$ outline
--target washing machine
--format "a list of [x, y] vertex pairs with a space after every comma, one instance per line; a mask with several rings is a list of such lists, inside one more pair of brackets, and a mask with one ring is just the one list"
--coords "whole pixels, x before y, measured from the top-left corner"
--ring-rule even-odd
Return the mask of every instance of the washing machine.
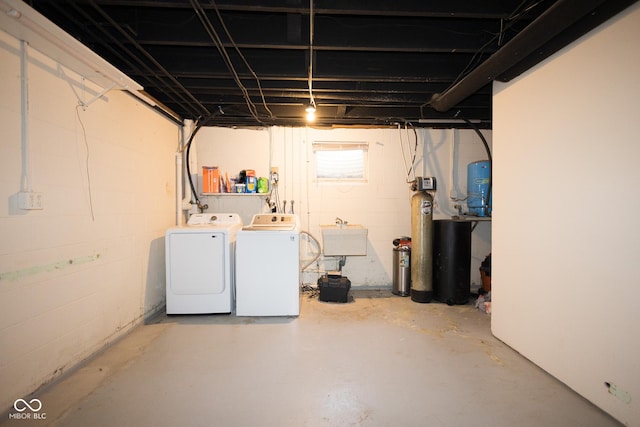
[[300, 225], [296, 214], [255, 214], [251, 223], [238, 231], [236, 253], [236, 316], [298, 316], [300, 309], [300, 269], [299, 265], [300, 251], [299, 241]]
[[242, 221], [239, 215], [232, 213], [205, 213], [191, 215], [186, 226], [175, 227], [167, 230], [165, 238], [166, 264], [166, 314], [176, 314], [231, 313], [234, 308], [235, 252], [237, 232], [242, 228]]

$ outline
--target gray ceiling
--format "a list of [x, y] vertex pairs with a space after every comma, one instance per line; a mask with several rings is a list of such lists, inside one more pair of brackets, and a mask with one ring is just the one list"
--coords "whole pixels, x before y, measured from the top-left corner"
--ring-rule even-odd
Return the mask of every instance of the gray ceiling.
[[78, 0], [32, 0], [26, 2], [145, 87], [145, 91], [179, 119], [194, 119], [211, 126], [304, 125], [304, 106], [310, 101], [310, 85], [317, 108], [316, 126], [390, 126], [406, 121], [415, 126], [466, 126], [469, 121], [482, 128], [491, 128], [491, 80], [508, 81], [634, 2], [630, 0], [501, 0], [489, 1], [467, 0]]

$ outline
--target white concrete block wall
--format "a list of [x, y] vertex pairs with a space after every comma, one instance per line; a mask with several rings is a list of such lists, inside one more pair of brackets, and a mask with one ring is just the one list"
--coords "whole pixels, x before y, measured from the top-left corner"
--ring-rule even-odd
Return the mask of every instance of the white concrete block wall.
[[640, 231], [637, 226], [640, 146], [637, 123], [640, 112], [640, 49], [640, 4], [636, 4], [510, 83], [494, 85], [495, 201], [494, 205], [493, 296], [492, 330], [496, 336], [627, 426], [640, 426], [640, 322], [638, 274]]
[[[355, 286], [390, 287], [392, 282], [392, 240], [398, 237], [411, 234], [410, 200], [412, 193], [406, 181], [408, 167], [415, 144], [415, 136], [412, 130], [382, 129], [345, 129], [323, 130], [308, 128], [274, 128], [258, 130], [241, 130], [208, 128], [195, 137], [198, 163], [218, 165], [224, 170], [235, 171], [240, 165], [231, 159], [223, 160], [242, 151], [241, 158], [253, 160], [242, 163], [242, 168], [255, 168], [259, 176], [268, 173], [268, 166], [278, 166], [280, 176], [279, 193], [281, 202], [294, 200], [295, 212], [300, 215], [303, 228], [322, 243], [320, 224], [334, 224], [336, 216], [355, 224], [364, 224], [368, 229], [368, 256], [349, 256], [343, 271]], [[415, 168], [418, 176], [436, 176], [437, 183], [435, 219], [449, 218], [456, 213], [455, 204], [451, 197], [464, 197], [466, 192], [466, 165], [472, 161], [486, 159], [484, 146], [472, 130], [433, 130], [417, 129], [418, 145]], [[369, 181], [363, 184], [319, 184], [313, 180], [313, 155], [311, 144], [315, 141], [348, 141], [369, 143]], [[480, 285], [479, 264], [491, 250], [491, 224], [479, 224], [472, 236], [472, 282]], [[309, 269], [332, 270], [338, 268], [335, 258], [322, 259]], [[263, 142], [257, 150], [261, 156], [243, 151], [248, 139]], [[267, 205], [246, 198], [245, 205], [256, 213]], [[306, 282], [315, 283], [320, 273], [308, 273], [302, 276]], [[402, 158], [401, 139], [405, 146], [406, 168]], [[452, 192], [452, 182], [456, 182], [460, 193]], [[490, 145], [491, 131], [485, 133]], [[233, 203], [242, 203], [236, 196]], [[210, 211], [218, 205], [210, 204]]]
[[[15, 39], [0, 31], [0, 125], [2, 137], [0, 141], [0, 385], [0, 407], [4, 411], [21, 398], [62, 373], [124, 333], [164, 303], [164, 230], [174, 224], [175, 166], [174, 153], [179, 141], [178, 126], [126, 94], [114, 90], [84, 110], [76, 111], [78, 100], [74, 91], [86, 101], [94, 96], [96, 88], [67, 69], [62, 75], [56, 63], [37, 51], [29, 49], [28, 81], [29, 93], [29, 153], [32, 189], [44, 193], [44, 209], [32, 211], [18, 209], [16, 195], [20, 189], [22, 167], [20, 95], [20, 43]], [[84, 125], [89, 153], [88, 176], [85, 137], [78, 115]], [[93, 219], [90, 207], [90, 197], [93, 205]]]

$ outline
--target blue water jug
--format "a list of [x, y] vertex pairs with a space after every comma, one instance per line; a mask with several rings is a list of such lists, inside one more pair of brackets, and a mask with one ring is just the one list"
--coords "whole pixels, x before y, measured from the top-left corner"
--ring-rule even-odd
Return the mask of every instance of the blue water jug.
[[[491, 204], [492, 198], [489, 194], [489, 186], [491, 173], [489, 161], [476, 161], [469, 164], [467, 170], [467, 203], [469, 215], [474, 215], [482, 217], [489, 215], [491, 212]], [[489, 197], [488, 206], [487, 210], [487, 197]]]

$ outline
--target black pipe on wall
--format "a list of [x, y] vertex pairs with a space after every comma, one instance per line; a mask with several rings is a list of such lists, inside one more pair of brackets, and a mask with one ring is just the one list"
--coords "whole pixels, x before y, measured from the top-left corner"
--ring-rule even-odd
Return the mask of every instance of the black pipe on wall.
[[[447, 111], [466, 98], [518, 64], [559, 34], [596, 10], [605, 3], [608, 10], [615, 9], [619, 12], [637, 0], [559, 0], [484, 62], [452, 87], [443, 93], [433, 95], [429, 103], [436, 111], [443, 112]], [[594, 24], [589, 30], [580, 25], [581, 33], [576, 33], [571, 39], [567, 39], [565, 45], [571, 42], [612, 16], [610, 13], [603, 13], [600, 20], [588, 19]], [[565, 46], [558, 46], [557, 50]], [[530, 66], [536, 65], [532, 62]]]

